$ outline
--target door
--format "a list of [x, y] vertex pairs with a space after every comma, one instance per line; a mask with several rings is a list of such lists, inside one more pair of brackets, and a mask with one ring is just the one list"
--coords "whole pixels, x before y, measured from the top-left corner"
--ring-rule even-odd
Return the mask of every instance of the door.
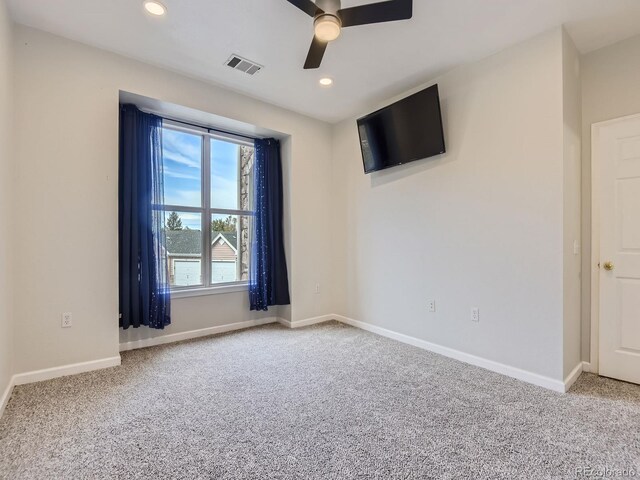
[[222, 261], [212, 261], [212, 283], [220, 283], [233, 282], [237, 281], [237, 269], [236, 262]]
[[640, 115], [603, 123], [594, 127], [593, 144], [595, 161], [600, 163], [594, 169], [596, 176], [599, 168], [599, 210], [598, 215], [600, 227], [599, 284], [600, 298], [599, 319], [599, 374], [640, 384]]
[[202, 283], [201, 278], [201, 264], [200, 260], [175, 260], [174, 265], [174, 285], [179, 286], [188, 286], [199, 285]]

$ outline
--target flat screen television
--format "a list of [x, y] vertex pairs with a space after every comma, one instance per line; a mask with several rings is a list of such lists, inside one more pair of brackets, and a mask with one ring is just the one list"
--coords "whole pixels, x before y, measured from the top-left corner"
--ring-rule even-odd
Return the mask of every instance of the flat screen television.
[[438, 86], [434, 85], [357, 120], [365, 174], [433, 156], [446, 153], [439, 96]]

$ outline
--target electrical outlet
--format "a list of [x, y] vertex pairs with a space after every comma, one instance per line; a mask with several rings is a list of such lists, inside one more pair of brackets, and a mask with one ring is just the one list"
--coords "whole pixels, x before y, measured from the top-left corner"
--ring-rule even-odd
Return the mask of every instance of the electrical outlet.
[[479, 322], [480, 320], [479, 308], [475, 307], [471, 309], [471, 320], [474, 322]]
[[315, 292], [316, 294], [320, 294], [320, 285], [318, 282], [315, 287]]
[[72, 315], [72, 313], [68, 312], [66, 312], [62, 314], [61, 328], [71, 328], [73, 324]]
[[427, 305], [428, 311], [430, 312], [434, 312], [436, 311], [436, 307], [435, 300], [428, 300]]

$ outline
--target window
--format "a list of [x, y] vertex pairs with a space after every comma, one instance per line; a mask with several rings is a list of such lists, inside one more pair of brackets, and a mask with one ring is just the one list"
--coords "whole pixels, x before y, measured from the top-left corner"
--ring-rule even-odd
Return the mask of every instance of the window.
[[166, 249], [171, 291], [183, 291], [192, 289], [246, 283], [249, 273], [250, 223], [253, 217], [252, 191], [254, 148], [252, 143], [230, 135], [224, 135], [165, 121], [163, 129], [163, 153], [164, 203], [155, 207], [165, 214]]

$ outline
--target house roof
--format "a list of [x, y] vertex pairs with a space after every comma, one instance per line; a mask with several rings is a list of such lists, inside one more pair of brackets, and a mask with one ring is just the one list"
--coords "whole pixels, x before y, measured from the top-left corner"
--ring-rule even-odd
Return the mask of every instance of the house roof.
[[212, 243], [220, 234], [236, 251], [237, 249], [237, 233], [235, 232], [219, 232], [213, 231], [212, 234]]
[[201, 238], [201, 230], [182, 229], [184, 230], [166, 230], [166, 249], [169, 254], [197, 255], [202, 253]]
[[[184, 230], [166, 230], [166, 248], [169, 255], [199, 255], [202, 253], [201, 244], [201, 230], [182, 229]], [[237, 232], [213, 232], [212, 234], [212, 240], [215, 240], [220, 234], [235, 249], [237, 249]]]

